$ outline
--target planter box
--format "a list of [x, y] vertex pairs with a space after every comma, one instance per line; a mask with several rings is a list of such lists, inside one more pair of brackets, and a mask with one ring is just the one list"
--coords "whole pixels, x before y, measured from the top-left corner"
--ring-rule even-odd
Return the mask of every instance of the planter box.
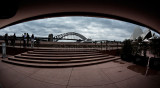
[[136, 55], [134, 59], [133, 58], [133, 63], [140, 65], [146, 66], [148, 62], [149, 57], [142, 56]]
[[160, 58], [152, 58], [154, 57], [150, 58], [150, 65], [148, 65], [152, 68], [160, 69]]

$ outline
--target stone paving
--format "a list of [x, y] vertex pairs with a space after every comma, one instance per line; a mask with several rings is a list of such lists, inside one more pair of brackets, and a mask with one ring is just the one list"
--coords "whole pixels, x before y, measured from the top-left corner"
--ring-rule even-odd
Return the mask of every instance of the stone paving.
[[134, 64], [119, 60], [115, 61], [109, 62], [106, 63], [88, 66], [81, 67], [63, 68], [40, 68], [26, 67], [9, 64], [0, 61], [0, 88], [160, 88], [160, 73], [159, 71], [151, 70], [146, 74], [146, 67], [139, 66]]

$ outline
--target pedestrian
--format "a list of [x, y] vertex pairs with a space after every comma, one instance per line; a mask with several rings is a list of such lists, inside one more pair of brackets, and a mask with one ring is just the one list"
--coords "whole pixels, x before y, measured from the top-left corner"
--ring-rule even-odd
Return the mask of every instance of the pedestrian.
[[23, 45], [25, 49], [26, 45], [26, 39], [27, 41], [26, 37], [27, 37], [26, 33], [24, 33], [23, 38]]
[[13, 35], [11, 35], [10, 38], [10, 45], [13, 46]]
[[8, 33], [6, 33], [4, 37], [4, 39], [7, 46], [8, 44]]
[[21, 39], [23, 42], [23, 48], [24, 46], [24, 35], [22, 33], [22, 39]]
[[14, 32], [13, 38], [12, 42], [13, 40], [13, 48], [15, 46], [16, 36], [16, 34]]
[[32, 34], [31, 39], [31, 48], [35, 47], [34, 46], [34, 34]]
[[8, 37], [9, 43], [7, 44], [12, 45], [12, 35], [11, 35], [9, 36]]
[[26, 36], [27, 40], [27, 47], [29, 47], [29, 41], [30, 37], [28, 33], [27, 34], [27, 38]]

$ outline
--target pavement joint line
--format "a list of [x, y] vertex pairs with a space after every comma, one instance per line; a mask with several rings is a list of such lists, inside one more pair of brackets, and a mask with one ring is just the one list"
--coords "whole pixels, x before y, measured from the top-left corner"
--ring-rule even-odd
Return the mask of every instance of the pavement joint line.
[[116, 66], [112, 67], [102, 68], [98, 67], [101, 69], [109, 69], [119, 67], [126, 67], [124, 66]]
[[[12, 68], [6, 65], [4, 65], [8, 67], [4, 69], [4, 68], [0, 70], [3, 71], [10, 69]], [[3, 62], [2, 61], [2, 63], [3, 63]], [[6, 63], [5, 62], [5, 64], [6, 64]]]
[[[18, 85], [18, 83], [19, 83], [26, 79], [27, 78], [29, 77], [25, 75], [26, 76], [22, 79], [18, 81], [14, 84], [10, 86], [8, 87], [10, 88], [14, 88], [12, 87]], [[20, 73], [21, 74], [23, 74], [19, 72], [12, 68], [9, 69], [15, 70], [13, 71]]]
[[[38, 71], [37, 71], [29, 75], [27, 75], [16, 70], [12, 68], [9, 68], [17, 72], [26, 76], [26, 79], [28, 77], [29, 78], [37, 81], [46, 83], [51, 84], [63, 86], [67, 86], [65, 85], [57, 84], [48, 82], [42, 81], [31, 77], [31, 76], [41, 70], [40, 68]], [[23, 80], [22, 79], [22, 81], [23, 81]]]
[[[68, 86], [71, 87], [93, 87], [98, 86], [96, 87], [101, 86], [113, 84], [115, 83], [107, 83], [109, 84], [98, 85], [86, 86]], [[118, 88], [118, 87], [117, 86], [117, 88]]]
[[109, 74], [105, 73], [101, 68], [100, 70], [103, 74], [107, 76], [108, 79], [112, 81], [110, 84], [114, 84], [117, 88], [119, 88], [115, 83], [108, 75]]
[[121, 82], [135, 77], [140, 74], [136, 74], [132, 76], [122, 80], [114, 82], [113, 80], [111, 80], [111, 79], [106, 72], [106, 75], [102, 69], [100, 69], [112, 82], [115, 83]]
[[38, 71], [31, 73], [33, 74], [27, 75], [24, 73], [18, 71], [14, 68], [10, 68], [13, 70], [14, 70], [19, 73], [29, 77], [40, 70], [40, 68]]
[[[137, 75], [134, 75], [125, 79], [119, 81], [113, 82], [116, 83], [126, 81], [126, 80], [134, 78], [138, 75], [140, 74], [135, 74]], [[142, 79], [143, 79], [143, 78], [142, 77]]]
[[28, 78], [27, 75], [25, 78], [20, 80], [16, 83], [10, 86], [9, 88], [14, 88], [12, 87], [17, 85], [24, 80]]
[[[98, 85], [86, 86], [70, 86], [68, 85], [66, 88], [69, 86], [69, 87], [93, 87], [98, 86], [96, 87], [100, 86], [113, 84], [115, 85], [114, 82], [110, 82], [112, 83], [102, 84], [104, 85]], [[117, 85], [115, 86], [118, 88]], [[98, 66], [99, 70], [101, 69], [99, 68]], [[87, 70], [89, 69], [84, 69]], [[97, 66], [97, 65], [96, 64], [96, 66]], [[97, 68], [96, 67], [96, 69], [97, 69]], [[103, 72], [102, 71], [102, 73], [103, 73]], [[111, 79], [111, 81], [112, 81], [112, 80]]]
[[70, 79], [73, 71], [73, 67], [72, 69], [67, 83], [66, 88], [69, 86]]
[[[49, 83], [49, 84], [61, 85], [61, 86], [66, 86], [67, 85], [55, 84], [55, 83], [50, 83], [50, 82], [42, 81], [38, 79], [33, 78], [33, 77], [29, 76], [29, 78], [33, 79], [33, 80], [36, 80], [41, 82]], [[38, 71], [41, 70], [40, 68], [37, 72], [34, 72], [37, 73]], [[43, 69], [43, 68], [42, 68]]]
[[44, 81], [37, 79], [30, 77], [28, 78], [41, 82], [51, 84], [56, 85], [65, 86], [67, 85], [63, 85], [54, 83]]
[[[25, 75], [25, 78], [20, 80], [12, 86], [11, 84], [11, 88], [14, 86], [18, 85], [18, 84], [27, 78], [31, 78], [29, 77], [33, 74], [30, 74], [29, 76], [23, 73], [18, 71], [16, 69], [15, 70], [13, 66], [12, 68], [8, 68], [13, 70], [14, 70], [14, 71], [19, 73]], [[40, 69], [39, 68], [39, 70], [40, 70]], [[35, 73], [35, 72], [34, 71], [34, 73]]]
[[[44, 81], [31, 77], [31, 75], [27, 77], [30, 77], [28, 78], [41, 82], [51, 84], [63, 86], [67, 86], [65, 85], [57, 84], [49, 82]], [[36, 73], [39, 71], [35, 72]], [[33, 74], [32, 73], [32, 75], [33, 75]]]

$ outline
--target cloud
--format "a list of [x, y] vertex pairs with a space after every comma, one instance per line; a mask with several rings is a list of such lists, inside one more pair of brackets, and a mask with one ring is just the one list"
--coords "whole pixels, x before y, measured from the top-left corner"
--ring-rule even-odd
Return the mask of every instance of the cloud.
[[26, 22], [11, 26], [0, 30], [0, 34], [3, 35], [6, 33], [15, 33], [19, 36], [20, 36], [24, 33], [35, 34], [35, 36], [45, 36], [45, 37], [49, 36], [47, 35], [52, 33], [54, 36], [57, 35], [68, 32], [76, 32], [81, 34], [87, 37], [87, 38], [91, 38], [94, 40], [113, 40], [122, 41], [127, 38], [129, 38], [134, 29], [137, 25], [130, 23], [116, 20], [103, 18], [92, 17], [74, 16], [70, 16], [68, 17], [60, 17], [43, 19]]

